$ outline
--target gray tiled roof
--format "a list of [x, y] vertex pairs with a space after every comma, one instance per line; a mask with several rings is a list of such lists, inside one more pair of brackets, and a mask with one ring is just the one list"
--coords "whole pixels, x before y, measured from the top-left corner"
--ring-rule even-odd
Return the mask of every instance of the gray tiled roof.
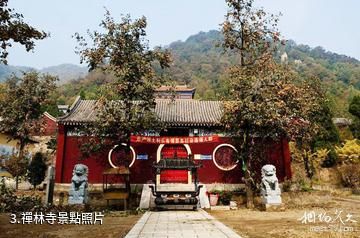
[[[202, 101], [190, 99], [181, 99], [177, 100], [163, 99], [156, 99], [156, 104], [155, 111], [161, 122], [163, 122], [169, 126], [219, 126], [222, 115], [222, 101]], [[92, 121], [96, 118], [95, 100], [82, 100], [78, 99], [76, 103], [74, 103], [69, 113], [59, 119], [59, 124], [79, 124]]]

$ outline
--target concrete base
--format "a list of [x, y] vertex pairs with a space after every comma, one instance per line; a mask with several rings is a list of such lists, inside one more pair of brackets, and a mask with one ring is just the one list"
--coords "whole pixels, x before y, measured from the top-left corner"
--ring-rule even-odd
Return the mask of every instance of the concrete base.
[[230, 206], [211, 206], [210, 210], [230, 210]]
[[235, 201], [230, 201], [230, 205], [228, 206], [230, 206], [230, 210], [237, 210], [238, 209], [237, 204], [237, 202]]
[[156, 189], [157, 189], [158, 192], [194, 192], [195, 190], [195, 185], [193, 184], [187, 184], [171, 183], [167, 183], [165, 184], [158, 184]]
[[282, 203], [282, 200], [280, 196], [262, 196], [261, 199], [262, 197], [262, 202], [263, 204], [278, 205]]

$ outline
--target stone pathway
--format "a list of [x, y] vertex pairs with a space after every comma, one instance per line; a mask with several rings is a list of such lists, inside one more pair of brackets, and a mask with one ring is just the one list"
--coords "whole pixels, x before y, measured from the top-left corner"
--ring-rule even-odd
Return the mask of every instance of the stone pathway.
[[175, 238], [242, 238], [228, 227], [214, 218], [202, 209], [195, 211], [149, 211], [144, 214], [127, 235], [126, 238], [133, 238], [137, 237], [141, 238], [155, 237], [162, 238], [162, 237]]

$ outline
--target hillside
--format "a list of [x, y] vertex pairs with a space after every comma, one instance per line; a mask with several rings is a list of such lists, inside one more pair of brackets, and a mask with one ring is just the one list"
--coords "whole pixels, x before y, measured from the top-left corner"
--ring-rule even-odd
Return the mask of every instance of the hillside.
[[[191, 36], [184, 42], [180, 41], [171, 43], [167, 48], [172, 51], [173, 59], [173, 63], [167, 73], [170, 79], [175, 81], [179, 84], [187, 84], [197, 88], [196, 98], [201, 99], [221, 99], [226, 98], [226, 71], [228, 67], [238, 61], [237, 56], [233, 54], [224, 52], [220, 45], [222, 37], [219, 31], [214, 30], [207, 32], [201, 32], [195, 35]], [[357, 59], [327, 51], [321, 47], [312, 48], [306, 45], [296, 44], [295, 41], [289, 40], [285, 46], [280, 46], [276, 56], [279, 61], [281, 56], [285, 57], [289, 65], [290, 65], [304, 77], [308, 77], [315, 75], [322, 80], [324, 86], [327, 90], [330, 103], [335, 116], [340, 117], [349, 116], [347, 111], [349, 100], [356, 94], [360, 93], [360, 63]], [[70, 103], [75, 96], [80, 94], [86, 98], [96, 98], [98, 87], [110, 77], [98, 72], [92, 72], [83, 79], [76, 80], [62, 86], [59, 90], [59, 96], [61, 100]]]
[[59, 82], [60, 84], [68, 82], [76, 79], [85, 77], [87, 74], [87, 70], [85, 67], [81, 67], [73, 64], [62, 64], [55, 66], [47, 67], [39, 70], [34, 68], [23, 66], [16, 66], [6, 65], [0, 64], [0, 82], [4, 81], [13, 74], [20, 76], [22, 72], [37, 71], [41, 72], [42, 73], [47, 73], [59, 77]]
[[[224, 91], [222, 90], [226, 84], [225, 80], [227, 67], [234, 63], [238, 60], [235, 55], [224, 53], [223, 49], [218, 46], [222, 38], [221, 33], [217, 31], [201, 32], [188, 38], [185, 42], [178, 41], [171, 44], [167, 47], [172, 51], [174, 59], [173, 66], [170, 70], [170, 75], [172, 79], [182, 83], [189, 84], [197, 88], [197, 97], [203, 99], [218, 99], [224, 96]], [[289, 64], [304, 77], [315, 75], [323, 82], [328, 92], [328, 96], [332, 106], [335, 116], [343, 116], [347, 115], [347, 107], [349, 99], [360, 90], [360, 63], [357, 59], [327, 51], [321, 47], [312, 48], [306, 45], [297, 44], [292, 40], [288, 40], [285, 46], [281, 46], [277, 53], [277, 57], [280, 61], [280, 56], [285, 56]]]
[[[222, 99], [226, 98], [226, 88], [227, 68], [239, 61], [238, 56], [226, 52], [219, 46], [222, 39], [220, 32], [215, 30], [207, 32], [201, 32], [195, 35], [191, 36], [185, 41], [176, 41], [166, 47], [172, 52], [173, 58], [173, 63], [167, 73], [169, 78], [179, 84], [187, 84], [197, 88], [196, 94], [196, 98], [201, 99]], [[360, 94], [360, 61], [345, 55], [338, 54], [327, 51], [321, 47], [312, 48], [306, 45], [298, 44], [292, 40], [288, 40], [285, 46], [280, 46], [276, 56], [279, 61], [281, 56], [295, 70], [303, 77], [310, 77], [315, 74], [322, 82], [328, 93], [328, 97], [331, 104], [331, 108], [336, 117], [348, 117], [348, 107], [349, 101], [356, 94]], [[61, 65], [47, 68], [40, 70], [60, 77], [62, 84], [56, 93], [53, 98], [61, 104], [65, 103], [70, 104], [75, 97], [80, 94], [82, 97], [92, 99], [97, 98], [99, 86], [105, 82], [110, 80], [111, 76], [95, 71], [88, 74], [86, 68], [68, 64]], [[0, 65], [0, 81], [13, 72], [27, 71], [32, 69], [27, 67], [17, 67]]]
[[22, 66], [16, 66], [6, 65], [0, 64], [0, 82], [2, 82], [4, 81], [13, 74], [20, 76], [22, 72], [26, 72], [30, 71], [35, 70], [34, 68]]
[[40, 72], [58, 76], [60, 80], [61, 84], [75, 79], [81, 78], [86, 76], [88, 72], [87, 68], [78, 66], [73, 64], [60, 64], [62, 65], [53, 66], [44, 68], [40, 70]]

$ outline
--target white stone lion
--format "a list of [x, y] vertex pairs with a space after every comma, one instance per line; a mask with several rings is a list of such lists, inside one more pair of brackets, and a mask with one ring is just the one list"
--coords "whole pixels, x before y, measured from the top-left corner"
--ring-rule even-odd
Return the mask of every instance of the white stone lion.
[[281, 191], [279, 186], [278, 179], [276, 176], [276, 168], [274, 165], [268, 164], [263, 166], [261, 172], [262, 176], [261, 185], [261, 194], [265, 203], [281, 203], [281, 196], [280, 198]]

